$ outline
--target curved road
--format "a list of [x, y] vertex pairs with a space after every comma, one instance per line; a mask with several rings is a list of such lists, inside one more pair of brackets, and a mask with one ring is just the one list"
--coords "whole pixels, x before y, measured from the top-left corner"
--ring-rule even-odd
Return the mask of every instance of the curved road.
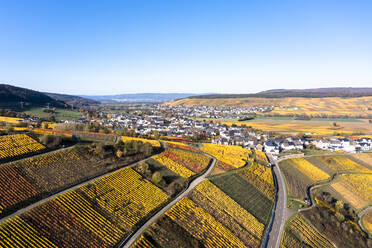
[[213, 160], [211, 164], [207, 170], [201, 175], [193, 180], [185, 191], [179, 195], [153, 216], [148, 220], [134, 233], [129, 237], [130, 238], [125, 240], [117, 247], [129, 248], [136, 240], [146, 229], [149, 226], [154, 222], [163, 214], [170, 209], [170, 208], [184, 197], [199, 184], [205, 180], [207, 175], [211, 172], [214, 167], [216, 163], [216, 159], [209, 155], [205, 154]]
[[365, 230], [364, 226], [362, 224], [362, 219], [365, 214], [370, 210], [372, 210], [372, 206], [370, 206], [361, 211], [358, 215], [358, 223], [362, 230], [370, 237], [371, 237], [371, 236], [367, 230]]
[[267, 155], [270, 161], [273, 166], [273, 170], [277, 178], [277, 182], [278, 190], [277, 194], [276, 205], [273, 224], [269, 234], [269, 237], [266, 248], [278, 248], [280, 245], [281, 238], [284, 226], [287, 219], [291, 214], [291, 210], [287, 209], [286, 205], [287, 201], [287, 195], [285, 183], [283, 177], [279, 168], [276, 160], [273, 159], [271, 155]]

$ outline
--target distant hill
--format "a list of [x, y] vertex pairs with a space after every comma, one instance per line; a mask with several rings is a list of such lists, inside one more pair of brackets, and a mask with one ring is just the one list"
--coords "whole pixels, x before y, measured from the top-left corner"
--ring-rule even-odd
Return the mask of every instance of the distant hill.
[[24, 88], [14, 86], [5, 84], [0, 84], [0, 107], [3, 108], [16, 109], [34, 107], [45, 106], [49, 105], [51, 107], [62, 107], [66, 104], [63, 101], [57, 100], [43, 93], [36, 91]]
[[363, 88], [341, 87], [336, 87], [332, 88], [327, 88], [305, 89], [276, 89], [264, 91], [258, 93], [248, 94], [215, 94], [203, 95], [191, 96], [188, 98], [205, 99], [231, 98], [271, 98], [294, 97], [314, 98], [331, 97], [355, 97], [372, 96], [372, 88]]
[[187, 106], [204, 106], [227, 107], [244, 107], [248, 108], [255, 107], [264, 107], [271, 106], [272, 110], [261, 114], [268, 116], [289, 116], [293, 117], [300, 116], [306, 116], [310, 118], [317, 117], [323, 118], [327, 117], [344, 118], [367, 118], [372, 119], [372, 88], [322, 88], [318, 89], [306, 89], [302, 90], [292, 89], [278, 89], [265, 91], [253, 94], [218, 94], [193, 96], [164, 103], [167, 105], [176, 106], [180, 105]]
[[78, 96], [62, 94], [52, 93], [43, 93], [50, 97], [58, 101], [62, 101], [71, 106], [76, 107], [82, 107], [91, 105], [96, 104], [100, 104], [100, 102], [95, 100], [82, 97]]
[[162, 103], [175, 100], [178, 99], [192, 96], [196, 96], [198, 94], [186, 93], [139, 93], [137, 94], [124, 94], [112, 95], [94, 96], [82, 95], [82, 97], [102, 102], [103, 103]]

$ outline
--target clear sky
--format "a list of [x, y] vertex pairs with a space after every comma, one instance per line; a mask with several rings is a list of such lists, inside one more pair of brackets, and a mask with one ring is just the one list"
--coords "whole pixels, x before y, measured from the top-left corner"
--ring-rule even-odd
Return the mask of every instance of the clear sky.
[[0, 82], [43, 91], [78, 94], [101, 94], [147, 92], [186, 92], [247, 93], [276, 88], [304, 88], [346, 86], [372, 86], [372, 1], [314, 0], [277, 0], [273, 1], [233, 0], [187, 0], [151, 1], [139, 0], [105, 1], [78, 1], [0, 0]]

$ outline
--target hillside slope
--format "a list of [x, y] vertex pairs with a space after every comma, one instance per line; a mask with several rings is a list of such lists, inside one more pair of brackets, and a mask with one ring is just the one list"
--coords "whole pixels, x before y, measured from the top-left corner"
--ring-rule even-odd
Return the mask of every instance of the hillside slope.
[[56, 100], [45, 94], [40, 92], [24, 88], [14, 86], [5, 84], [0, 84], [0, 107], [5, 108], [15, 109], [31, 107], [38, 106], [44, 106], [48, 105], [52, 107], [62, 107], [65, 103], [62, 101]]
[[94, 104], [100, 104], [100, 102], [95, 100], [90, 99], [78, 96], [64, 94], [50, 93], [43, 93], [50, 97], [58, 101], [62, 101], [68, 104], [69, 105], [76, 107], [86, 106]]
[[372, 118], [372, 88], [330, 88], [328, 89], [296, 90], [275, 90], [255, 94], [211, 95], [195, 96], [187, 98], [181, 99], [166, 103], [166, 105], [175, 106], [181, 105], [188, 106], [199, 106], [203, 105], [207, 106], [224, 107], [253, 107], [274, 106], [273, 111], [263, 114], [274, 116], [287, 116], [306, 115], [314, 117], [342, 117], [347, 116], [361, 118]]

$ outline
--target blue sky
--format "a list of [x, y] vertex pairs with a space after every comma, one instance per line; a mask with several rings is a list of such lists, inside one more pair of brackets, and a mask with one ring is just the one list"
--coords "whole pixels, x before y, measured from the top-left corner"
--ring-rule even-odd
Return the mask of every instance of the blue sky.
[[275, 88], [304, 88], [346, 86], [372, 86], [372, 1], [332, 1], [326, 0], [298, 1], [202, 0], [152, 1], [138, 0], [124, 1], [37, 1], [6, 1], [0, 0], [0, 82], [44, 91], [77, 94], [101, 94], [147, 92], [187, 92], [248, 93]]

